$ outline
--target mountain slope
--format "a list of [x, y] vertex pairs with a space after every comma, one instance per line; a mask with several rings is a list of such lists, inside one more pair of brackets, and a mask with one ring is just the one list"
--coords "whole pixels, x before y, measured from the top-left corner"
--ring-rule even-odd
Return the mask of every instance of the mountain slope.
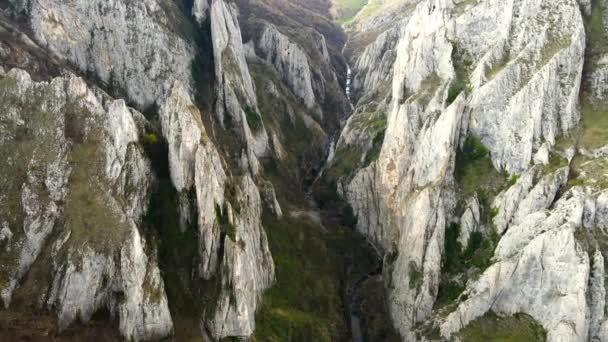
[[607, 341], [605, 266], [608, 219], [608, 82], [608, 3], [604, 0], [371, 0], [366, 3], [322, 0], [298, 1], [275, 0], [111, 1], [0, 0], [0, 196], [0, 294], [4, 307], [0, 336], [16, 339], [189, 340], [318, 341], [516, 340]]
[[[328, 182], [335, 182], [360, 219], [357, 227], [386, 252], [384, 276], [389, 279], [389, 298], [392, 320], [405, 340], [454, 336], [471, 322], [489, 312], [505, 316], [526, 312], [547, 331], [547, 340], [603, 340], [603, 235], [605, 183], [604, 128], [604, 65], [596, 61], [603, 59], [606, 43], [597, 39], [606, 32], [605, 3], [498, 1], [405, 1], [378, 3], [379, 9], [364, 9], [349, 26], [352, 43], [367, 46], [350, 52], [357, 106], [339, 140]], [[399, 19], [381, 9], [399, 5], [406, 11]], [[381, 82], [388, 76], [393, 82]]]

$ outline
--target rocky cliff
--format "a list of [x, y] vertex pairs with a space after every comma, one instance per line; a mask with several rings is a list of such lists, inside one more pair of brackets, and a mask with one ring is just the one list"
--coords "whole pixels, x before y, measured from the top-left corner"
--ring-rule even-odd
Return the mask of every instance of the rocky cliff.
[[608, 341], [605, 272], [608, 220], [608, 3], [604, 0], [370, 0], [355, 11], [339, 0], [288, 1], [284, 0], [102, 1], [0, 0], [0, 158], [0, 294], [4, 308], [0, 316], [52, 322], [46, 333], [20, 323], [6, 332], [10, 338], [64, 338], [68, 330], [80, 338], [100, 332], [128, 340], [186, 339], [279, 341], [288, 340], [480, 340], [503, 335], [515, 340]]
[[[257, 111], [257, 99], [246, 63], [234, 6], [218, 0], [203, 9], [199, 3], [194, 11], [199, 21], [210, 20], [210, 30], [201, 29], [198, 35], [211, 34], [213, 45], [201, 46], [193, 33], [197, 25], [179, 5], [169, 1], [94, 3], [58, 3], [38, 1], [13, 3], [3, 10], [3, 24], [8, 32], [3, 60], [6, 66], [24, 67], [46, 82], [35, 82], [28, 72], [18, 69], [2, 72], [3, 157], [5, 173], [2, 180], [2, 296], [5, 308], [11, 308], [12, 299], [17, 296], [19, 304], [56, 311], [60, 331], [77, 321], [86, 322], [103, 309], [116, 319], [123, 338], [139, 340], [161, 339], [174, 333], [172, 314], [181, 320], [181, 313], [170, 307], [162, 275], [166, 267], [181, 256], [194, 260], [185, 281], [171, 285], [173, 294], [183, 285], [190, 291], [209, 289], [205, 301], [195, 305], [203, 323], [199, 334], [218, 339], [228, 336], [250, 336], [254, 330], [255, 314], [263, 293], [274, 281], [274, 266], [261, 220], [262, 198], [257, 184], [258, 156], [264, 155], [268, 147], [265, 130], [253, 133], [246, 121], [246, 111]], [[223, 108], [234, 117], [234, 131], [239, 132], [237, 168], [226, 169], [231, 163], [214, 147], [220, 133], [208, 136], [200, 106], [194, 103], [196, 75], [193, 68], [196, 51], [205, 48], [216, 52], [218, 118], [223, 118]], [[194, 254], [166, 257], [168, 242], [161, 241], [167, 232], [176, 236], [189, 234], [193, 226], [197, 246]], [[262, 182], [265, 195], [273, 196], [272, 185]], [[158, 212], [159, 203], [177, 208], [168, 212]], [[146, 117], [125, 102], [146, 111]], [[41, 70], [45, 62], [56, 69]], [[29, 36], [17, 34], [26, 28]], [[9, 58], [19, 53], [23, 59]], [[176, 218], [170, 226], [172, 211]]]
[[[503, 317], [525, 313], [545, 329], [548, 341], [603, 340], [604, 296], [603, 202], [605, 185], [605, 109], [603, 77], [606, 33], [606, 3], [567, 1], [371, 1], [347, 26], [353, 47], [347, 52], [355, 71], [353, 85], [358, 105], [341, 135], [328, 177], [334, 180], [359, 217], [357, 227], [385, 251], [385, 277], [393, 322], [404, 340], [471, 337], [479, 323], [488, 325], [493, 313]], [[394, 16], [388, 8], [402, 8], [402, 15]]]

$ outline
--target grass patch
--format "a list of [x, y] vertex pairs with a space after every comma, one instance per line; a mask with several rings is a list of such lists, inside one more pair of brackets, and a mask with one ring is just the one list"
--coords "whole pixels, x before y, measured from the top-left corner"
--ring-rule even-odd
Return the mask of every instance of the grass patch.
[[561, 51], [568, 47], [571, 43], [571, 37], [563, 37], [554, 40], [550, 43], [544, 47], [541, 53], [541, 59], [539, 67], [546, 65], [551, 59]]
[[455, 78], [451, 82], [448, 90], [447, 105], [451, 105], [461, 93], [470, 89], [471, 87], [469, 79], [471, 72], [472, 72], [473, 62], [472, 58], [455, 44], [453, 44], [452, 57], [452, 61], [455, 73]]
[[479, 138], [472, 136], [468, 136], [462, 149], [457, 151], [455, 171], [455, 181], [459, 184], [464, 196], [469, 197], [480, 192], [487, 192], [492, 193], [496, 192], [506, 184], [506, 175], [497, 171], [494, 167], [490, 158], [490, 150], [483, 144]]
[[460, 296], [465, 289], [465, 286], [459, 282], [455, 281], [448, 281], [440, 283], [438, 290], [438, 292], [434, 308], [442, 308], [446, 306], [455, 302]]
[[361, 147], [356, 145], [349, 145], [336, 151], [333, 163], [327, 174], [327, 178], [334, 181], [344, 177], [350, 178], [359, 167], [362, 158], [363, 152]]
[[570, 177], [568, 181], [568, 187], [570, 188], [576, 186], [589, 186], [598, 189], [604, 189], [608, 188], [608, 159], [604, 158], [597, 158], [593, 159], [578, 154], [572, 161], [571, 168]]
[[458, 334], [461, 341], [466, 342], [484, 342], [489, 341], [516, 342], [525, 341], [529, 342], [540, 341], [546, 341], [546, 331], [529, 315], [519, 313], [512, 316], [501, 317], [491, 312], [471, 322]]
[[457, 1], [453, 11], [455, 12], [457, 16], [461, 15], [465, 13], [469, 6], [475, 5], [481, 1], [479, 0], [462, 0], [458, 2]]
[[252, 108], [248, 106], [244, 107], [244, 111], [246, 115], [246, 119], [249, 126], [254, 132], [258, 132], [263, 128], [262, 119], [259, 113], [258, 113]]
[[553, 152], [551, 152], [549, 158], [549, 162], [548, 164], [543, 166], [543, 174], [548, 174], [553, 173], [559, 169], [568, 166], [568, 159], [564, 158], [558, 154]]
[[143, 140], [145, 144], [154, 145], [158, 143], [159, 141], [157, 134], [153, 133], [146, 133], [143, 138]]
[[492, 66], [486, 73], [486, 77], [488, 81], [490, 81], [494, 79], [499, 73], [505, 69], [509, 62], [510, 61], [506, 58], [502, 58], [502, 59], [492, 65]]
[[453, 81], [452, 82], [449, 88], [448, 93], [447, 102], [448, 106], [452, 104], [462, 92], [466, 89], [466, 85], [465, 84], [462, 80], [457, 79]]
[[227, 235], [233, 242], [236, 242], [236, 227], [229, 221], [228, 212], [228, 208], [226, 204], [222, 207], [216, 204], [215, 207], [215, 211], [217, 222], [219, 223], [221, 231]]
[[508, 184], [510, 186], [512, 186], [516, 184], [520, 177], [519, 175], [515, 174], [514, 174], [509, 177]]
[[273, 215], [265, 211], [263, 218], [276, 268], [276, 284], [264, 294], [262, 310], [256, 316], [256, 329], [253, 341], [338, 341], [347, 326], [343, 315], [339, 279], [344, 270], [344, 257], [341, 253], [345, 247], [344, 238], [337, 231], [329, 232], [304, 219], [296, 219], [286, 214], [282, 220], [277, 220]]
[[386, 131], [382, 130], [375, 136], [372, 142], [372, 146], [370, 150], [367, 151], [364, 162], [364, 167], [366, 167], [370, 165], [377, 160], [380, 154], [382, 146], [384, 141], [385, 132]]
[[[495, 249], [498, 242], [498, 237], [494, 229], [486, 236], [479, 232], [472, 232], [466, 248], [464, 248], [458, 240], [461, 232], [460, 225], [453, 223], [446, 228], [444, 240], [444, 255], [442, 259], [441, 278], [439, 286], [438, 295], [433, 308], [438, 309], [450, 305], [456, 301], [464, 290], [467, 278], [466, 274], [470, 269], [475, 268], [479, 269], [477, 273], [481, 272], [491, 265]], [[463, 276], [458, 278], [459, 274]]]
[[368, 2], [367, 0], [334, 0], [333, 5], [335, 6], [336, 16], [335, 20], [339, 23], [344, 23], [349, 21], [353, 19], [356, 15]]
[[582, 123], [581, 128], [582, 128], [579, 140], [579, 145], [587, 149], [596, 149], [608, 145], [608, 105], [604, 104], [595, 104], [587, 100], [583, 100], [581, 104], [581, 119]]

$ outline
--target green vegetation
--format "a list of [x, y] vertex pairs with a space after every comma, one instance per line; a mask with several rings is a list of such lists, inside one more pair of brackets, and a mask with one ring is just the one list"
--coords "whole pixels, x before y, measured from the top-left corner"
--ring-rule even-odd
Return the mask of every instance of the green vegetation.
[[460, 186], [464, 196], [469, 197], [476, 193], [482, 197], [481, 192], [492, 193], [497, 193], [506, 183], [506, 176], [495, 169], [490, 158], [490, 150], [483, 144], [479, 138], [470, 135], [465, 142], [462, 150], [457, 151], [455, 170], [455, 179]]
[[383, 1], [381, 0], [368, 0], [366, 5], [361, 9], [357, 15], [357, 21], [366, 19], [374, 16], [381, 9], [383, 5]]
[[262, 119], [259, 113], [256, 112], [252, 107], [248, 106], [244, 107], [244, 111], [246, 115], [246, 119], [249, 126], [252, 130], [254, 132], [258, 132], [263, 128]]
[[568, 166], [568, 160], [565, 158], [556, 153], [552, 152], [551, 151], [549, 158], [549, 162], [548, 164], [543, 166], [543, 174], [549, 174], [554, 172], [561, 168]]
[[[308, 171], [307, 167], [318, 163], [318, 159], [323, 155], [322, 143], [325, 138], [324, 132], [313, 125], [307, 125], [303, 118], [309, 115], [298, 99], [293, 94], [282, 87], [277, 88], [281, 96], [268, 96], [267, 89], [268, 83], [281, 84], [281, 80], [274, 70], [262, 63], [251, 63], [249, 67], [254, 81], [255, 81], [259, 108], [262, 121], [268, 132], [275, 132], [284, 153], [282, 161], [273, 162], [272, 181], [278, 180], [278, 173], [287, 178], [300, 180]], [[270, 164], [265, 162], [266, 166]]]
[[597, 158], [593, 159], [578, 154], [573, 160], [571, 164], [571, 170], [568, 185], [569, 188], [576, 186], [589, 186], [598, 189], [608, 189], [608, 161], [604, 158]]
[[[481, 220], [483, 225], [490, 227], [489, 231], [485, 236], [479, 232], [471, 232], [466, 249], [457, 241], [460, 234], [460, 226], [452, 223], [445, 231], [445, 254], [443, 258], [442, 273], [438, 296], [435, 306], [439, 308], [450, 305], [459, 297], [468, 277], [473, 276], [482, 272], [491, 265], [494, 252], [499, 239], [491, 220], [499, 214], [499, 208], [491, 208], [490, 205], [495, 195], [508, 184], [514, 184], [518, 179], [516, 175], [512, 175], [509, 180], [505, 173], [498, 172], [493, 166], [490, 156], [490, 151], [477, 137], [468, 136], [461, 150], [457, 151], [455, 169], [455, 178], [460, 190], [459, 197], [464, 200], [476, 195], [481, 205]], [[472, 268], [477, 270], [473, 273], [469, 272]], [[458, 209], [464, 211], [465, 207]]]
[[566, 48], [571, 45], [571, 37], [564, 37], [553, 40], [543, 48], [540, 62], [539, 67], [546, 65], [555, 55]]
[[363, 167], [366, 167], [370, 165], [377, 160], [380, 154], [381, 150], [384, 140], [385, 131], [383, 130], [377, 134], [374, 138], [372, 142], [372, 146], [370, 150], [367, 151]]
[[588, 100], [583, 100], [581, 104], [581, 116], [582, 122], [581, 129], [581, 133], [579, 137], [579, 145], [582, 147], [593, 150], [604, 146], [608, 144], [608, 104], [593, 103]]
[[585, 66], [586, 69], [593, 69], [597, 67], [597, 63], [603, 54], [608, 51], [608, 45], [606, 45], [606, 41], [608, 41], [608, 31], [605, 26], [603, 18], [604, 16], [603, 12], [608, 9], [604, 8], [604, 3], [600, 1], [594, 1], [592, 4], [592, 13], [586, 23], [586, 30], [587, 46]]
[[492, 219], [496, 217], [499, 213], [499, 208], [494, 207], [494, 208], [491, 209], [490, 216]]
[[230, 204], [233, 210], [237, 213], [241, 213], [241, 207], [239, 199], [239, 189], [235, 182], [239, 179], [237, 178], [233, 178], [226, 182], [224, 189], [224, 197]]
[[350, 145], [343, 148], [337, 149], [335, 155], [332, 165], [327, 174], [327, 177], [335, 181], [343, 177], [348, 178], [352, 177], [354, 172], [359, 169], [359, 165], [361, 164], [363, 152], [361, 147], [356, 145]]
[[199, 55], [196, 55], [192, 58], [191, 63], [191, 70], [192, 78], [195, 82], [197, 84], [201, 81], [204, 73], [204, 70], [203, 63]]
[[520, 177], [520, 176], [516, 174], [512, 174], [509, 179], [508, 181], [508, 185], [511, 186], [515, 185], [519, 179]]
[[461, 93], [466, 89], [466, 84], [461, 80], [457, 79], [452, 81], [448, 90], [447, 104], [450, 105], [454, 102]]
[[217, 204], [216, 203], [215, 208], [216, 219], [220, 226], [221, 231], [227, 235], [233, 242], [236, 242], [236, 228], [229, 220], [228, 212], [228, 208], [226, 204], [222, 207]]
[[454, 11], [457, 15], [461, 15], [465, 13], [468, 7], [476, 4], [480, 2], [480, 0], [462, 0], [458, 1], [455, 1], [456, 5], [454, 9]]
[[501, 71], [505, 69], [509, 62], [509, 58], [504, 58], [493, 64], [491, 68], [486, 72], [486, 77], [488, 81], [489, 81], [495, 78]]
[[157, 284], [152, 283], [150, 278], [150, 274], [147, 272], [143, 282], [142, 287], [144, 294], [145, 298], [151, 303], [157, 304], [160, 303], [162, 296], [161, 290]]
[[[212, 308], [216, 301], [220, 286], [220, 282], [214, 278], [206, 282], [192, 276], [192, 271], [199, 268], [199, 247], [198, 230], [195, 218], [182, 230], [179, 211], [181, 196], [193, 197], [193, 193], [181, 194], [177, 193], [170, 178], [167, 144], [161, 140], [158, 144], [150, 145], [144, 145], [144, 150], [150, 160], [158, 182], [153, 188], [147, 213], [145, 217], [143, 233], [146, 238], [148, 248], [157, 249], [147, 255], [156, 255], [163, 280], [171, 313], [175, 326], [175, 340], [188, 341], [200, 339], [200, 318], [204, 308]], [[155, 295], [153, 290], [148, 292], [153, 300]]]
[[421, 84], [420, 89], [415, 96], [414, 100], [418, 101], [425, 106], [429, 103], [436, 94], [437, 90], [442, 86], [443, 80], [434, 72], [424, 80]]
[[154, 133], [146, 133], [143, 138], [144, 143], [147, 144], [154, 145], [158, 143], [159, 141], [159, 140], [158, 136]]
[[337, 230], [328, 231], [310, 221], [286, 216], [280, 221], [266, 211], [263, 216], [263, 224], [266, 229], [276, 269], [276, 284], [264, 294], [262, 310], [256, 315], [256, 329], [253, 341], [332, 341], [339, 340], [342, 332], [346, 329], [341, 301], [339, 278], [344, 270], [344, 256], [340, 255], [345, 249], [345, 235]]
[[336, 20], [340, 23], [344, 23], [349, 21], [353, 19], [360, 10], [367, 4], [368, 0], [333, 0], [333, 4], [336, 12]]
[[[444, 245], [445, 251], [442, 260], [442, 278], [440, 282], [438, 294], [435, 304], [435, 308], [441, 308], [451, 304], [460, 297], [466, 282], [466, 277], [467, 271], [477, 267], [477, 273], [481, 272], [491, 265], [495, 248], [498, 242], [498, 236], [493, 228], [486, 238], [481, 232], [471, 232], [468, 243], [465, 250], [458, 240], [460, 233], [460, 225], [456, 224], [452, 224], [446, 228]], [[465, 277], [457, 281], [452, 278], [461, 274]]]
[[451, 82], [448, 90], [447, 105], [451, 105], [461, 93], [469, 90], [471, 86], [470, 83], [469, 78], [472, 71], [473, 62], [470, 56], [464, 51], [458, 48], [457, 44], [454, 43], [452, 53], [452, 61], [454, 66], [455, 78]]
[[440, 283], [436, 300], [434, 305], [434, 309], [440, 309], [454, 304], [456, 301], [462, 294], [466, 287], [461, 283], [457, 281], [446, 280], [446, 281]]
[[542, 341], [546, 341], [546, 332], [531, 316], [519, 313], [512, 316], [501, 317], [491, 312], [471, 322], [458, 334], [461, 341], [466, 342], [484, 342], [488, 341], [515, 342], [525, 341], [529, 342]]
[[76, 145], [73, 150], [70, 159], [73, 167], [69, 182], [70, 187], [66, 201], [64, 214], [67, 226], [71, 231], [70, 243], [80, 247], [86, 245], [98, 251], [109, 251], [121, 245], [130, 229], [122, 217], [122, 212], [115, 200], [107, 196], [103, 181], [99, 172], [102, 168], [99, 162], [103, 160], [97, 148], [101, 143], [96, 141], [87, 141], [87, 143]]

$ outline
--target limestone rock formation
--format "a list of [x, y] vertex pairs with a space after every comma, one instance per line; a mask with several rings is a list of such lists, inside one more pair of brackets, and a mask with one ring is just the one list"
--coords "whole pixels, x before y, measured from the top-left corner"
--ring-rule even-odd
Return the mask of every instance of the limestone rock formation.
[[170, 17], [170, 9], [176, 10], [174, 3], [160, 0], [149, 0], [141, 2], [121, 1], [78, 1], [74, 2], [54, 1], [27, 1], [17, 0], [17, 4], [23, 3], [35, 41], [57, 56], [67, 60], [81, 71], [93, 75], [114, 90], [112, 96], [125, 96], [142, 110], [156, 103], [157, 99], [163, 96], [172, 84], [171, 79], [177, 79], [188, 85], [191, 77], [189, 68], [193, 55], [192, 47], [171, 28], [177, 25]]
[[[22, 291], [32, 291], [40, 300], [39, 304], [57, 312], [60, 328], [67, 328], [76, 320], [87, 322], [98, 309], [105, 308], [119, 318], [121, 334], [126, 338], [141, 339], [161, 338], [170, 335], [173, 327], [163, 282], [152, 250], [148, 249], [140, 231], [149, 198], [149, 185], [153, 181], [149, 163], [143, 153], [135, 117], [142, 115], [127, 107], [123, 100], [113, 100], [99, 90], [90, 89], [82, 79], [72, 75], [53, 79], [49, 82], [33, 82], [28, 73], [16, 68], [2, 75], [2, 148], [3, 162], [1, 219], [5, 238], [2, 249], [2, 297], [5, 307], [9, 307], [12, 298]], [[42, 271], [24, 278], [32, 267], [44, 267]]]
[[[332, 168], [342, 171], [349, 162], [351, 172], [339, 176], [338, 187], [359, 217], [357, 228], [384, 250], [392, 318], [404, 341], [422, 338], [425, 326], [439, 327], [443, 338], [455, 337], [467, 324], [490, 311], [504, 315], [526, 312], [544, 327], [550, 341], [602, 340], [604, 284], [597, 280], [603, 273], [602, 233], [594, 218], [595, 205], [603, 195], [597, 191], [605, 188], [605, 170], [600, 150], [589, 151], [586, 118], [590, 110], [581, 106], [580, 98], [601, 107], [604, 92], [602, 59], [605, 53], [588, 28], [592, 11], [598, 20], [594, 29], [605, 33], [607, 26], [602, 22], [604, 5], [568, 0], [554, 2], [446, 1], [391, 1], [362, 11], [347, 27], [352, 36], [349, 44], [366, 44], [364, 49], [346, 49], [353, 63], [354, 85], [358, 103], [338, 142]], [[478, 256], [488, 247], [493, 252], [486, 263], [476, 261], [467, 272], [448, 270], [448, 243], [447, 230], [450, 225], [459, 227], [458, 248]], [[460, 283], [464, 290], [447, 309], [441, 303], [447, 282]], [[386, 112], [385, 132], [374, 128], [375, 118]], [[393, 6], [405, 9], [399, 18], [381, 9]], [[472, 232], [480, 235], [475, 245], [469, 245]], [[379, 145], [369, 143], [378, 131]], [[393, 88], [382, 84], [388, 74]], [[594, 144], [596, 149], [606, 144], [606, 140]], [[597, 61], [584, 68], [586, 59]], [[373, 32], [373, 40], [361, 42]], [[467, 172], [479, 173], [469, 179]]]

